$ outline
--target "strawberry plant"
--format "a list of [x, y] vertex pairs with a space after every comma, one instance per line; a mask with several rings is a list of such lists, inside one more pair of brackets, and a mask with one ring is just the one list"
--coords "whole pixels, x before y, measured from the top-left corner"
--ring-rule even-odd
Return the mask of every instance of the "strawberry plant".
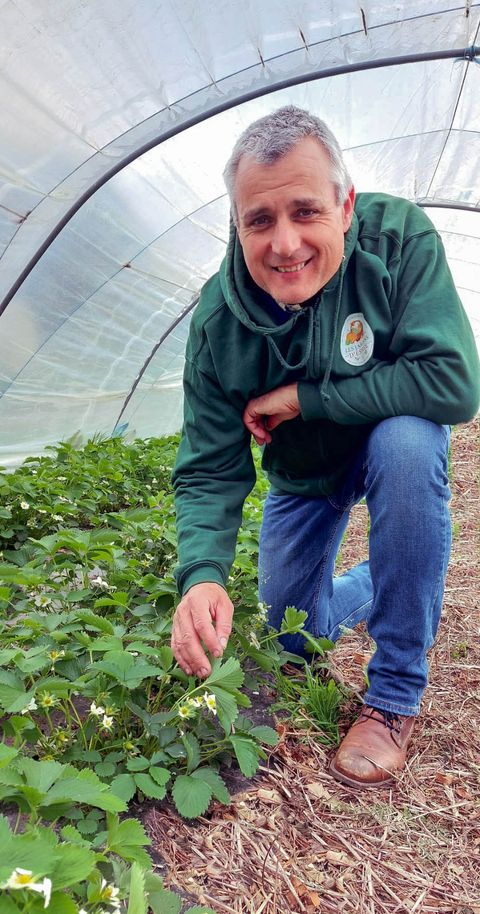
[[[221, 774], [223, 765], [237, 764], [245, 776], [251, 777], [277, 737], [272, 727], [258, 726], [247, 716], [251, 701], [244, 686], [257, 691], [263, 675], [276, 673], [291, 655], [282, 650], [275, 633], [266, 627], [266, 607], [256, 605], [256, 574], [261, 506], [266, 484], [262, 475], [245, 508], [244, 521], [229, 585], [236, 608], [233, 632], [223, 659], [213, 661], [211, 675], [203, 682], [187, 676], [177, 665], [169, 644], [176, 593], [172, 572], [175, 561], [175, 528], [170, 476], [177, 438], [127, 444], [119, 439], [90, 442], [81, 450], [72, 442], [58, 445], [52, 455], [31, 459], [13, 473], [0, 473], [0, 704], [3, 741], [0, 745], [0, 798], [28, 818], [25, 834], [11, 836], [12, 848], [32, 841], [51, 850], [33, 872], [14, 854], [0, 873], [0, 885], [11, 911], [36, 911], [47, 896], [35, 887], [52, 881], [51, 910], [95, 913], [106, 910], [101, 885], [117, 885], [119, 905], [130, 896], [128, 914], [144, 911], [134, 898], [148, 897], [151, 910], [161, 911], [162, 886], [147, 875], [151, 864], [133, 820], [117, 820], [132, 799], [171, 800], [180, 814], [189, 819], [204, 813], [212, 800], [227, 804], [230, 798]], [[58, 884], [55, 860], [78, 852], [79, 881], [77, 886]], [[302, 631], [305, 615], [289, 609], [282, 627], [285, 632]], [[44, 823], [60, 823], [62, 840], [46, 829]]]

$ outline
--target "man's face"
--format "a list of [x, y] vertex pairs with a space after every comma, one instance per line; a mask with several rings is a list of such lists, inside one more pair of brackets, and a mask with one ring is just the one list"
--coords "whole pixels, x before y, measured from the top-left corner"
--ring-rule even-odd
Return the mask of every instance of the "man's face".
[[247, 154], [240, 159], [236, 180], [235, 194], [238, 217], [238, 234], [249, 273], [257, 284], [276, 300], [288, 304], [304, 302], [318, 292], [339, 269], [344, 250], [344, 235], [351, 224], [354, 200], [353, 187], [345, 204], [337, 204], [334, 184], [331, 179], [331, 163], [328, 155], [316, 139], [309, 137], [303, 139], [287, 154], [272, 164], [260, 164]]

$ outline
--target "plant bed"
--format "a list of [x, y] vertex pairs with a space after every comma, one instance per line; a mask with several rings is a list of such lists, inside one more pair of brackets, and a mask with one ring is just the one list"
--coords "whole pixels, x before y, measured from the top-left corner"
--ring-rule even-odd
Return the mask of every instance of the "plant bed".
[[[43, 910], [49, 891], [52, 914], [123, 912], [173, 914], [186, 910], [235, 914], [293, 914], [298, 911], [402, 911], [403, 898], [408, 910], [478, 914], [478, 736], [474, 724], [478, 687], [478, 645], [474, 633], [478, 495], [474, 444], [478, 423], [453, 432], [454, 549], [445, 600], [446, 618], [431, 657], [432, 674], [414, 757], [396, 784], [366, 798], [335, 783], [328, 773], [328, 730], [305, 710], [325, 684], [330, 670], [337, 686], [349, 690], [339, 707], [338, 736], [344, 733], [355, 714], [372, 645], [363, 629], [345, 635], [315, 683], [299, 668], [279, 671], [287, 657], [264, 627], [264, 610], [256, 604], [256, 558], [264, 483], [261, 479], [246, 508], [237, 558], [229, 584], [237, 609], [234, 632], [226, 656], [215, 665], [210, 683], [187, 678], [175, 665], [168, 644], [175, 597], [172, 576], [175, 542], [169, 475], [175, 440], [127, 445], [119, 441], [91, 442], [82, 451], [65, 444], [49, 459], [33, 459], [16, 473], [0, 476], [2, 538], [0, 564], [0, 704], [3, 709], [0, 788], [10, 824], [0, 818], [4, 869], [0, 871], [2, 914]], [[364, 505], [356, 507], [338, 570], [366, 557], [368, 524]], [[6, 886], [15, 868], [30, 870], [37, 889]], [[302, 617], [291, 610], [286, 626], [302, 626]], [[200, 784], [200, 797], [190, 792], [194, 780]], [[272, 703], [283, 704], [285, 710], [273, 712]]]
[[[281, 721], [279, 742], [259, 769], [255, 781], [233, 796], [228, 807], [215, 806], [192, 825], [170, 809], [151, 808], [144, 820], [145, 828], [167, 864], [166, 883], [177, 890], [181, 886], [221, 914], [360, 914], [402, 914], [408, 910], [428, 914], [480, 914], [480, 846], [478, 701], [480, 693], [480, 648], [477, 635], [478, 619], [479, 490], [480, 466], [478, 445], [480, 426], [478, 421], [453, 431], [451, 484], [454, 538], [440, 630], [430, 657], [430, 681], [408, 766], [393, 785], [361, 793], [337, 783], [327, 772], [332, 750], [318, 742], [314, 721]], [[340, 708], [339, 729], [341, 737], [354, 718], [365, 683], [365, 668], [373, 646], [363, 626], [341, 638], [331, 658], [337, 682], [347, 683], [352, 695]], [[338, 568], [339, 572], [366, 558], [368, 522], [365, 505], [356, 506]]]

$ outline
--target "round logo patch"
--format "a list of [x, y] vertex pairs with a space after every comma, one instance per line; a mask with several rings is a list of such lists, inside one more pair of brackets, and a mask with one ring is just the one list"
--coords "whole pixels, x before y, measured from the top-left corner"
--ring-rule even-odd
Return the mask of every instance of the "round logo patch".
[[360, 366], [365, 364], [370, 358], [373, 352], [374, 342], [374, 336], [371, 328], [364, 317], [363, 313], [352, 313], [346, 319], [342, 327], [340, 348], [343, 359], [349, 364], [355, 366]]

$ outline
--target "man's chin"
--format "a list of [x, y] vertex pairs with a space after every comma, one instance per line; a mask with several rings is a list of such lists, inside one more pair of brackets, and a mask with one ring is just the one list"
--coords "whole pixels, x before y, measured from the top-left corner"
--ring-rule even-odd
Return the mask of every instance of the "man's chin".
[[299, 284], [298, 289], [292, 290], [287, 290], [283, 289], [276, 284], [272, 284], [272, 286], [267, 290], [272, 297], [279, 303], [283, 305], [297, 305], [307, 301], [316, 294], [316, 290], [311, 290], [305, 285]]

